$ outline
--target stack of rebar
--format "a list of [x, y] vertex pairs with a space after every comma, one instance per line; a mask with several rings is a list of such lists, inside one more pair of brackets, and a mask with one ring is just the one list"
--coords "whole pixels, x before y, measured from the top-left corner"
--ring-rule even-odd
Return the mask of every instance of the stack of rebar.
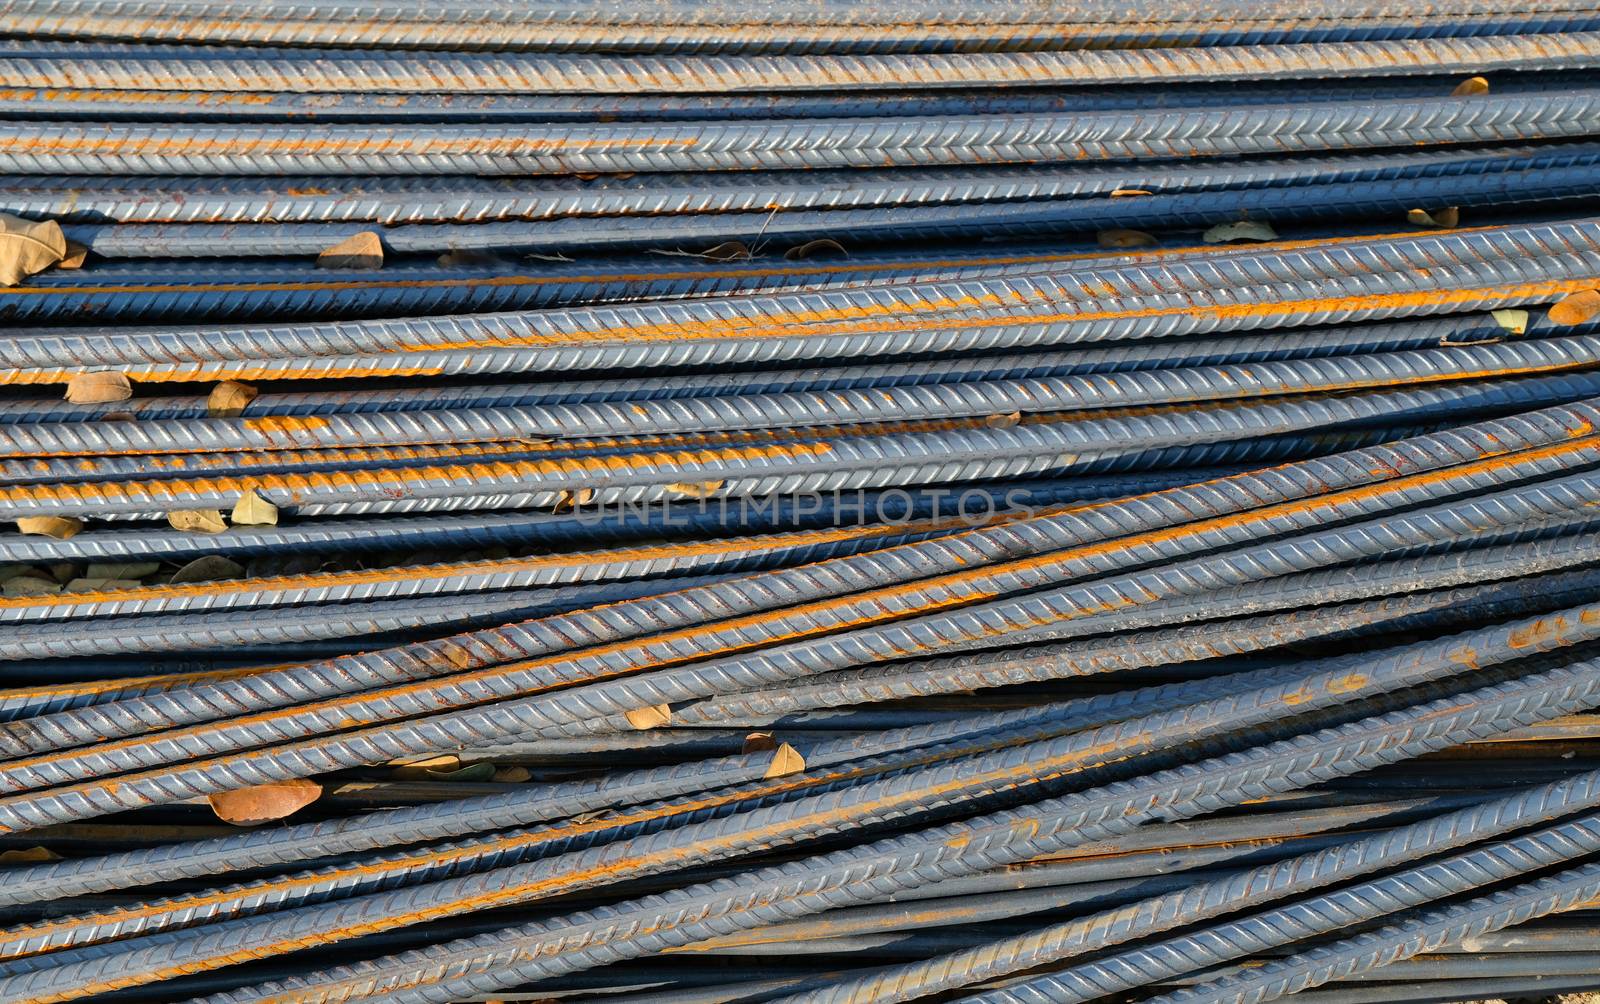
[[917, 1001], [1395, 1004], [1543, 997], [1600, 989], [1600, 5], [1569, 0], [1116, 0], [493, 3], [462, 0], [11, 0], [0, 8], [0, 282], [0, 467], [0, 1002], [822, 1004]]

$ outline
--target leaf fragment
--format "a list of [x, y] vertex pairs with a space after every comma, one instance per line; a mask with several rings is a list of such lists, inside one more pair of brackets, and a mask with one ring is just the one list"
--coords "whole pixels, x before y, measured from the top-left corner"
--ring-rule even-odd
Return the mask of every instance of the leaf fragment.
[[195, 583], [243, 578], [245, 574], [245, 567], [225, 556], [212, 554], [195, 558], [181, 567], [169, 580], [172, 584]]
[[1520, 335], [1526, 332], [1531, 317], [1527, 310], [1515, 309], [1500, 309], [1492, 312], [1492, 317], [1500, 327], [1513, 334]]
[[58, 263], [68, 255], [67, 242], [59, 224], [53, 220], [38, 222], [26, 220], [8, 213], [0, 213], [0, 286], [14, 286], [29, 276], [36, 274]]
[[1155, 246], [1158, 242], [1154, 236], [1146, 232], [1136, 230], [1115, 228], [1101, 231], [1097, 234], [1097, 242], [1101, 248], [1129, 248]]
[[1563, 326], [1575, 325], [1586, 322], [1600, 315], [1600, 291], [1589, 289], [1570, 294], [1559, 301], [1550, 308], [1547, 315], [1551, 323]]
[[64, 398], [70, 402], [82, 404], [113, 403], [131, 399], [133, 395], [132, 383], [124, 373], [109, 371], [77, 373], [69, 381]]
[[727, 482], [723, 480], [716, 481], [671, 483], [665, 486], [666, 491], [670, 494], [690, 499], [703, 499], [713, 497]]
[[803, 756], [789, 744], [783, 742], [775, 751], [772, 760], [763, 776], [768, 779], [787, 776], [803, 771], [806, 765]]
[[363, 231], [337, 243], [321, 252], [316, 259], [316, 267], [327, 269], [378, 269], [382, 267], [384, 259], [381, 239], [377, 233], [370, 231]]
[[1415, 208], [1407, 211], [1406, 217], [1408, 222], [1414, 225], [1419, 226], [1438, 228], [1453, 228], [1459, 226], [1459, 207], [1447, 207], [1442, 209], [1430, 210]]
[[214, 534], [225, 531], [226, 527], [220, 511], [212, 509], [172, 511], [167, 514], [169, 525], [180, 531]]
[[532, 779], [532, 772], [526, 767], [517, 764], [498, 768], [494, 771], [493, 780], [499, 783], [523, 783]]
[[37, 516], [35, 517], [22, 517], [17, 520], [18, 530], [25, 534], [46, 536], [60, 540], [70, 539], [82, 530], [84, 525], [82, 520], [71, 517], [49, 516]]
[[56, 266], [61, 269], [73, 270], [82, 268], [85, 263], [89, 249], [83, 245], [69, 239], [66, 242], [66, 254]]
[[824, 238], [819, 238], [791, 248], [785, 254], [785, 259], [795, 261], [818, 257], [849, 257], [848, 253], [842, 244], [835, 240]]
[[242, 495], [231, 512], [231, 521], [236, 525], [268, 526], [277, 525], [279, 513], [276, 505], [262, 497], [257, 490], [253, 489]]
[[656, 705], [633, 709], [625, 714], [626, 721], [636, 730], [647, 730], [657, 728], [668, 723], [670, 719], [670, 707], [664, 703]]
[[160, 571], [161, 563], [156, 561], [108, 561], [106, 562], [88, 562], [83, 577], [99, 579], [129, 579], [136, 580], [143, 579]]
[[1491, 91], [1489, 82], [1484, 76], [1473, 76], [1462, 81], [1451, 92], [1452, 96], [1474, 96], [1487, 94]]
[[63, 860], [60, 855], [41, 845], [35, 845], [25, 849], [13, 849], [0, 852], [0, 864], [21, 864], [45, 863]]
[[224, 821], [238, 826], [251, 826], [284, 818], [317, 800], [322, 794], [321, 785], [306, 779], [292, 779], [235, 790], [209, 794], [207, 800], [215, 814]]
[[24, 598], [59, 594], [63, 586], [52, 579], [30, 574], [9, 579], [0, 586], [0, 595], [13, 598]]
[[997, 429], [1006, 429], [1016, 427], [1020, 422], [1022, 417], [1019, 410], [1007, 413], [991, 415], [985, 419], [985, 424], [988, 428]]
[[106, 577], [85, 577], [71, 578], [60, 590], [65, 593], [76, 593], [99, 592], [116, 589], [137, 588], [144, 584], [138, 580]]
[[229, 380], [217, 384], [210, 392], [207, 399], [207, 412], [209, 417], [236, 417], [242, 414], [245, 409], [258, 395], [258, 389], [252, 385], [237, 381]]
[[1117, 198], [1147, 196], [1154, 194], [1149, 190], [1134, 188], [1117, 188], [1110, 193], [1110, 198]]
[[744, 243], [737, 241], [726, 241], [699, 253], [699, 257], [710, 260], [721, 261], [749, 260], [753, 258], [753, 254]]
[[766, 731], [758, 731], [747, 734], [742, 744], [742, 754], [748, 754], [776, 750], [779, 745], [772, 732]]
[[1253, 243], [1274, 241], [1279, 239], [1279, 235], [1269, 224], [1257, 221], [1244, 220], [1213, 226], [1205, 231], [1202, 238], [1205, 243]]

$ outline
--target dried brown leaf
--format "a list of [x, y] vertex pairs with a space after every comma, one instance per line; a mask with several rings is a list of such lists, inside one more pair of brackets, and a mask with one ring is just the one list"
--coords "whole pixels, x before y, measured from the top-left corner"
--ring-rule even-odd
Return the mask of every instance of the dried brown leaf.
[[690, 499], [703, 499], [711, 497], [727, 483], [722, 480], [717, 481], [672, 483], [665, 486], [667, 493]]
[[60, 855], [41, 845], [35, 845], [25, 849], [14, 849], [0, 852], [0, 864], [21, 864], [46, 863], [62, 860]]
[[98, 592], [115, 589], [137, 588], [144, 584], [136, 579], [131, 579], [100, 577], [84, 577], [71, 578], [60, 591], [67, 593], [75, 593]]
[[1110, 198], [1116, 198], [1146, 196], [1154, 194], [1149, 190], [1134, 188], [1119, 188], [1114, 190], [1110, 194]]
[[988, 416], [985, 420], [985, 425], [990, 428], [997, 429], [1005, 429], [1017, 426], [1020, 422], [1022, 417], [1020, 411], [1016, 411], [1008, 413]]
[[567, 512], [592, 502], [596, 494], [594, 488], [581, 488], [583, 489], [565, 490], [560, 492], [557, 499], [552, 508], [554, 512], [559, 513]]
[[167, 513], [169, 525], [180, 531], [214, 534], [223, 532], [227, 527], [219, 510], [177, 510]]
[[1279, 239], [1279, 234], [1268, 224], [1263, 222], [1244, 220], [1213, 226], [1205, 231], [1202, 238], [1205, 243], [1250, 243], [1274, 241]]
[[370, 231], [363, 231], [337, 243], [319, 254], [316, 261], [317, 268], [334, 269], [377, 269], [382, 267], [384, 259], [381, 239], [377, 233]]
[[742, 744], [742, 753], [747, 754], [774, 750], [778, 748], [778, 743], [771, 732], [759, 731], [747, 734]]
[[804, 770], [806, 765], [803, 756], [789, 744], [785, 743], [778, 746], [772, 760], [764, 774], [764, 778], [774, 778], [787, 776]]
[[61, 269], [72, 270], [82, 268], [86, 261], [88, 248], [69, 239], [66, 242], [66, 254], [56, 266]]
[[1492, 312], [1492, 317], [1500, 327], [1513, 334], [1520, 335], [1526, 332], [1531, 317], [1527, 310], [1515, 309], [1500, 309]]
[[23, 598], [59, 594], [63, 586], [54, 580], [34, 575], [26, 575], [9, 579], [0, 586], [0, 595], [13, 598]]
[[69, 517], [49, 516], [19, 517], [17, 524], [19, 531], [25, 534], [42, 535], [61, 540], [69, 539], [81, 531], [84, 525], [81, 519]]
[[1419, 208], [1408, 210], [1406, 216], [1408, 222], [1414, 225], [1437, 228], [1453, 228], [1459, 225], [1459, 207], [1447, 207], [1442, 209], [1432, 210], [1425, 210]]
[[412, 757], [391, 761], [389, 765], [398, 769], [427, 770], [443, 770], [447, 771], [459, 769], [461, 765], [460, 757], [455, 754], [434, 754], [423, 757]]
[[107, 562], [89, 562], [84, 573], [85, 578], [112, 579], [126, 579], [139, 580], [160, 572], [161, 564], [155, 561], [109, 561]]
[[34, 222], [6, 213], [0, 213], [0, 286], [13, 286], [61, 261], [68, 253], [66, 239], [58, 223], [54, 221]]
[[1142, 231], [1116, 228], [1100, 231], [1097, 235], [1098, 245], [1104, 248], [1129, 248], [1155, 246], [1158, 240], [1152, 235]]
[[532, 779], [532, 773], [528, 768], [518, 765], [513, 765], [498, 768], [494, 771], [493, 780], [500, 783], [519, 783], [526, 782]]
[[1464, 80], [1452, 90], [1452, 96], [1472, 96], [1488, 94], [1490, 90], [1490, 85], [1488, 80], [1482, 76], [1474, 76]]
[[169, 581], [173, 584], [179, 584], [226, 580], [242, 578], [245, 574], [245, 568], [241, 564], [221, 555], [205, 555], [194, 559], [184, 565], [175, 572]]
[[256, 825], [284, 818], [317, 800], [323, 791], [318, 783], [304, 779], [293, 779], [231, 791], [212, 793], [207, 799], [214, 813], [222, 820], [240, 826]]
[[278, 524], [279, 513], [276, 505], [262, 497], [256, 490], [252, 489], [241, 496], [231, 512], [231, 521], [238, 525], [269, 526]]
[[848, 257], [848, 253], [842, 244], [835, 240], [824, 238], [819, 238], [789, 249], [785, 254], [785, 259], [793, 261], [816, 257]]
[[1551, 307], [1548, 312], [1548, 318], [1553, 324], [1565, 326], [1583, 323], [1600, 315], [1600, 291], [1591, 289], [1581, 291], [1568, 295]]
[[75, 374], [69, 381], [64, 398], [70, 402], [84, 404], [108, 403], [129, 400], [133, 395], [132, 384], [128, 377], [121, 372], [100, 371]]
[[647, 730], [659, 727], [666, 724], [670, 721], [670, 708], [665, 703], [636, 709], [627, 712], [624, 716], [629, 724], [636, 730]]
[[726, 241], [699, 253], [698, 257], [718, 261], [750, 260], [753, 256], [749, 248], [740, 241]]
[[210, 417], [238, 417], [245, 409], [258, 395], [258, 388], [242, 382], [229, 380], [221, 382], [211, 389], [207, 399], [207, 412]]

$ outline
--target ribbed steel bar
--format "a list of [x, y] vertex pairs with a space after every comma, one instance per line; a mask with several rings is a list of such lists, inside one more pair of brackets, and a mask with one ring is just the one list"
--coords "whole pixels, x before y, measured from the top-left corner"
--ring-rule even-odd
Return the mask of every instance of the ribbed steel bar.
[[[67, 177], [16, 176], [2, 179], [6, 210], [26, 217], [56, 219], [64, 224], [147, 223], [252, 223], [266, 218], [278, 222], [458, 223], [623, 215], [662, 215], [939, 204], [988, 203], [1104, 198], [1127, 186], [1127, 169], [1073, 165], [992, 165], [979, 168], [936, 167], [913, 170], [774, 172], [755, 174], [646, 174], [635, 176], [512, 178], [397, 176], [318, 178], [314, 187], [273, 178]], [[1153, 164], [1140, 171], [1139, 183], [1152, 193], [1239, 191], [1338, 183], [1374, 183], [1569, 168], [1591, 163], [1596, 153], [1592, 142], [1519, 147], [1432, 149], [1351, 156]]]
[[[351, 355], [405, 352], [391, 364], [393, 375], [494, 372], [492, 361], [467, 365], [454, 361], [466, 347], [488, 359], [521, 344], [524, 369], [604, 369], [698, 366], [911, 351], [925, 354], [1085, 341], [1141, 339], [1278, 326], [1436, 314], [1550, 301], [1583, 288], [1600, 266], [1592, 220], [1544, 225], [1360, 240], [1341, 246], [1246, 250], [1122, 267], [1083, 266], [1052, 275], [695, 300], [397, 321], [226, 329], [213, 338], [203, 329], [52, 334], [38, 331], [6, 341], [6, 383], [65, 379], [42, 367], [70, 373], [97, 366], [117, 366], [134, 379], [200, 379], [222, 372], [286, 377], [376, 374]], [[202, 360], [260, 361], [219, 370]]]
[[[93, 126], [56, 122], [0, 122], [0, 170], [12, 173], [306, 175], [329, 174], [547, 174], [551, 173], [892, 167], [1173, 157], [1221, 157], [1268, 153], [1337, 151], [1408, 144], [1515, 142], [1584, 137], [1600, 133], [1600, 92], [1575, 90], [1531, 95], [1483, 96], [1467, 103], [1453, 97], [1307, 106], [1254, 106], [1238, 109], [1087, 113], [1027, 116], [896, 119], [892, 129], [875, 120], [627, 125], [465, 125], [412, 127], [342, 124], [319, 127], [314, 143], [285, 137], [279, 128], [245, 125], [116, 123]], [[1557, 36], [1554, 47], [1587, 45], [1579, 58], [1592, 61], [1600, 50], [1600, 34]], [[7, 74], [29, 61], [0, 62], [0, 83], [25, 83], [29, 74]], [[88, 70], [91, 61], [71, 61], [72, 77]], [[379, 88], [378, 81], [352, 82], [350, 89]], [[182, 69], [184, 73], [204, 73], [204, 64]]]
[[9, 427], [0, 437], [0, 457], [202, 452], [222, 450], [286, 450], [515, 440], [540, 437], [641, 436], [711, 431], [964, 418], [1022, 412], [1061, 412], [1345, 391], [1497, 376], [1517, 376], [1591, 367], [1600, 362], [1600, 335], [1456, 345], [1404, 352], [1088, 375], [775, 394], [750, 394], [658, 401], [594, 402], [577, 405], [546, 403], [537, 407], [365, 413], [277, 421], [195, 418], [178, 421], [55, 423]]
[[1590, 68], [1598, 35], [1593, 30], [1495, 36], [1317, 44], [1244, 45], [1215, 47], [845, 56], [728, 56], [709, 59], [646, 56], [416, 54], [362, 55], [332, 60], [217, 60], [13, 59], [0, 62], [0, 86], [150, 90], [426, 92], [431, 93], [656, 93], [1002, 86], [1040, 83], [1119, 84], [1131, 79], [1164, 84], [1406, 74], [1481, 73], [1497, 70]]
[[[939, 649], [944, 645], [1066, 619], [1094, 611], [1328, 563], [1333, 553], [1372, 554], [1412, 535], [1426, 539], [1440, 522], [1495, 527], [1540, 512], [1568, 493], [1581, 494], [1599, 475], [1579, 474], [1551, 482], [1333, 530], [1247, 548], [1221, 558], [1196, 558], [1146, 573], [1098, 580], [1014, 599], [993, 600], [955, 613], [939, 613], [732, 657], [544, 694], [530, 693], [585, 665], [581, 657], [516, 664], [502, 671], [470, 675], [328, 705], [342, 726], [394, 718], [387, 705], [396, 698], [414, 714], [426, 707], [455, 707], [501, 695], [529, 695], [420, 720], [218, 758], [111, 782], [81, 781], [69, 788], [13, 796], [0, 804], [17, 821], [60, 812], [104, 812], [112, 804], [142, 805], [180, 789], [202, 794], [243, 771], [260, 779], [306, 768], [308, 758], [330, 767], [377, 745], [389, 747], [391, 760], [415, 742], [447, 748], [474, 734], [479, 742], [510, 730], [563, 732], [568, 723], [713, 693], [730, 679], [771, 682]], [[5, 782], [12, 790], [102, 775], [107, 754], [121, 769], [169, 762], [174, 739], [198, 753], [225, 751], [304, 735], [321, 727], [313, 714], [189, 729], [181, 740], [171, 734], [8, 762]], [[1196, 536], [1215, 542], [1233, 535], [1248, 542], [1275, 518], [1317, 524], [1383, 507], [1382, 494], [1355, 491], [1330, 495], [1319, 504], [1278, 506], [1247, 516], [1196, 522], [1182, 535], [1156, 534], [1119, 543], [1120, 548], [1172, 547]], [[1044, 585], [1072, 567], [1073, 551], [1057, 558], [996, 569]], [[1388, 491], [1415, 492], [1413, 505], [1449, 481], [1421, 476], [1393, 481]], [[949, 576], [947, 607], [981, 582], [981, 575]], [[1489, 461], [1461, 468], [1462, 475], [1510, 474], [1504, 463]], [[104, 708], [90, 708], [53, 717], [65, 725], [75, 718], [104, 718]], [[688, 633], [698, 658], [707, 656], [712, 636]], [[1099, 548], [1081, 556], [1092, 563], [1113, 560], [1118, 548]], [[893, 601], [866, 596], [875, 617], [884, 617]], [[798, 610], [776, 619], [775, 628], [801, 614], [808, 621], [817, 612]], [[751, 644], [750, 626], [735, 623], [741, 647]], [[630, 671], [640, 670], [639, 654], [631, 656]], [[32, 737], [7, 736], [9, 746]], [[478, 689], [498, 676], [487, 692]]]
[[746, 614], [853, 591], [863, 579], [881, 587], [955, 569], [989, 565], [1010, 555], [1084, 544], [1189, 521], [1202, 514], [1221, 515], [1314, 496], [1319, 492], [1347, 489], [1476, 461], [1481, 465], [1520, 449], [1541, 449], [1586, 435], [1600, 417], [1600, 412], [1587, 405], [1571, 405], [1320, 460], [1304, 461], [1275, 470], [1244, 474], [1189, 488], [1174, 488], [1151, 496], [982, 531], [975, 531], [896, 549], [882, 556], [867, 555], [838, 559], [802, 571], [768, 573], [738, 584], [740, 588], [687, 591], [681, 598], [689, 602], [676, 610], [653, 603], [644, 606], [643, 628], [602, 623], [585, 626], [583, 617], [542, 638], [539, 624], [519, 625], [493, 633], [297, 670], [246, 689], [226, 685], [204, 689], [186, 704], [142, 702], [132, 714], [99, 719], [82, 739], [123, 734], [131, 717], [153, 728], [276, 706], [313, 695], [326, 696], [442, 672], [446, 665], [466, 669], [563, 650], [574, 634], [592, 643], [619, 639], [644, 630], [661, 630], [701, 623], [710, 617]]
[[[1319, 780], [1413, 757], [1420, 753], [1593, 702], [1600, 682], [1584, 678], [1582, 664], [1428, 704], [1093, 790], [763, 870], [630, 903], [525, 926], [286, 983], [283, 995], [272, 985], [219, 996], [230, 1004], [353, 999], [448, 1001], [462, 995], [497, 989], [751, 926], [840, 906], [864, 895], [883, 895], [897, 886], [962, 874], [1127, 831], [1150, 817], [1180, 818], [1238, 803], [1256, 793], [1291, 790]], [[57, 973], [55, 982], [77, 994], [92, 986], [78, 974]], [[120, 982], [103, 960], [97, 969]]]

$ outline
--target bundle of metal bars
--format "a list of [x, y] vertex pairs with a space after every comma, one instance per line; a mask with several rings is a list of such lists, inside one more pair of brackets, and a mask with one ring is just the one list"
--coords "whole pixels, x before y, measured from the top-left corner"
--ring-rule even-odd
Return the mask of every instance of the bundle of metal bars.
[[1164, 1004], [1431, 1002], [1552, 995], [1600, 988], [1600, 103], [1600, 7], [1571, 0], [1204, 0], [486, 3], [463, 0], [8, 0], [0, 15], [0, 262], [53, 225], [59, 249], [0, 300], [0, 1004], [71, 1001], [290, 1004], [551, 1001], [626, 1004], [1158, 1001]]

